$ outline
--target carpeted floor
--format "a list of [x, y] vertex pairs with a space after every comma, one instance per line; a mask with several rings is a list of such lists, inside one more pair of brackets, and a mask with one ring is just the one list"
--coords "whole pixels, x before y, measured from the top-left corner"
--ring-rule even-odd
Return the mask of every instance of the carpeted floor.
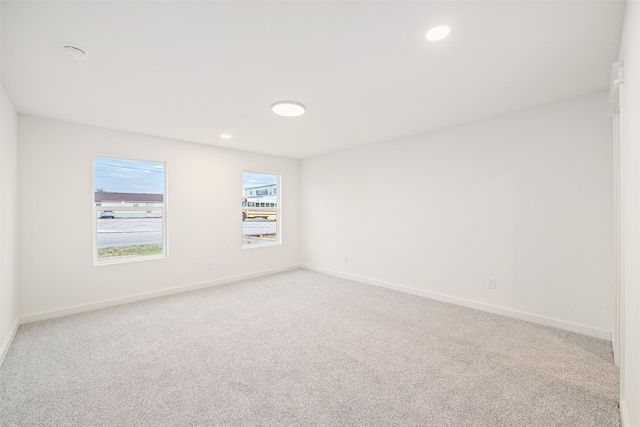
[[0, 426], [427, 426], [608, 427], [620, 426], [618, 407], [618, 370], [613, 364], [609, 342], [303, 270], [298, 270], [265, 277], [21, 326], [0, 372]]

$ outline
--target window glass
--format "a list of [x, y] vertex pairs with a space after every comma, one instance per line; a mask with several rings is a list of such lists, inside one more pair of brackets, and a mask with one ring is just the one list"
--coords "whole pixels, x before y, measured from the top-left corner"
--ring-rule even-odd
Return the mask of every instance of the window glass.
[[251, 172], [242, 172], [242, 210], [243, 230], [242, 237], [243, 247], [253, 247], [263, 245], [279, 244], [279, 204], [277, 188], [278, 184], [278, 176], [274, 174]]
[[95, 233], [94, 261], [98, 263], [139, 260], [151, 257], [167, 256], [166, 237], [166, 217], [165, 164], [161, 162], [154, 162], [101, 157], [95, 156], [94, 161], [94, 209]]

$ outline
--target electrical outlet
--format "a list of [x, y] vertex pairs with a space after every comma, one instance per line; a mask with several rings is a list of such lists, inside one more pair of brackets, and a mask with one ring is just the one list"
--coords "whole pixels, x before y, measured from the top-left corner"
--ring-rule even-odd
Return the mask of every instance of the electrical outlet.
[[343, 261], [343, 263], [347, 263], [348, 261], [347, 255], [343, 255], [342, 263]]
[[213, 261], [211, 260], [209, 261], [208, 262], [208, 269], [211, 269], [209, 270], [213, 269]]
[[495, 278], [491, 277], [488, 277], [487, 280], [487, 287], [490, 289], [495, 289], [496, 287], [496, 285]]

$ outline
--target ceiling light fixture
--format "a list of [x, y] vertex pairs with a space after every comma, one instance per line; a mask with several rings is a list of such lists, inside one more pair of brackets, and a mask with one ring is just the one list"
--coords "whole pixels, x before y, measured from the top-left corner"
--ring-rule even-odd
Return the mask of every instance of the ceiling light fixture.
[[88, 52], [84, 49], [76, 45], [68, 43], [63, 43], [61, 46], [66, 54], [77, 60], [84, 60], [88, 56]]
[[232, 137], [231, 135], [227, 134], [221, 134], [220, 137], [226, 139], [231, 139]]
[[426, 38], [428, 41], [432, 41], [432, 42], [441, 40], [448, 36], [450, 32], [450, 28], [447, 26], [441, 25], [443, 26], [438, 26], [431, 29], [426, 33]]
[[294, 117], [299, 116], [305, 113], [305, 107], [303, 104], [293, 101], [280, 101], [272, 104], [272, 110], [275, 114], [286, 117]]

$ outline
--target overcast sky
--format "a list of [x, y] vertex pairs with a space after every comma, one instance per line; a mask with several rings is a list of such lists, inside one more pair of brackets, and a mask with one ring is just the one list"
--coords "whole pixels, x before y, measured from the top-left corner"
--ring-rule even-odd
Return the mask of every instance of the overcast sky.
[[[164, 194], [164, 164], [160, 163], [102, 157], [94, 157], [95, 190], [101, 189], [107, 192]], [[242, 172], [242, 190], [249, 188], [275, 184], [277, 180], [277, 175], [253, 172]]]
[[252, 172], [243, 172], [242, 177], [242, 189], [250, 188], [265, 185], [270, 185], [276, 183], [277, 176], [273, 174], [268, 174]]
[[102, 189], [108, 192], [164, 194], [164, 165], [160, 163], [149, 162], [100, 157], [94, 157], [94, 184], [95, 190]]

